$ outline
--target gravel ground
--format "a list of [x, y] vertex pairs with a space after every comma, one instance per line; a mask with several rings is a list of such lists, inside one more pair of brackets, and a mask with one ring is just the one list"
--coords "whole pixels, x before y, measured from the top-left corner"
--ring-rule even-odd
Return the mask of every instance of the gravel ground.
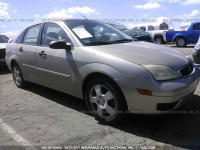
[[[44, 146], [88, 146], [94, 145], [105, 146], [122, 146], [126, 145], [133, 146], [154, 146], [149, 148], [153, 148], [155, 145], [157, 149], [173, 149], [186, 149], [200, 149], [200, 88], [199, 85], [194, 95], [189, 98], [187, 103], [179, 109], [179, 113], [153, 116], [149, 115], [130, 115], [119, 123], [114, 125], [108, 125], [102, 124], [97, 121], [91, 116], [85, 113], [87, 110], [85, 103], [81, 100], [68, 95], [44, 87], [33, 84], [25, 89], [20, 89], [15, 86], [10, 71], [5, 67], [1, 67], [0, 70], [0, 149], [24, 149], [23, 145], [27, 149], [34, 149], [57, 148], [55, 147], [41, 147]], [[174, 48], [190, 56], [192, 55], [193, 45], [190, 45], [185, 48], [178, 48], [169, 44], [165, 45], [165, 46]]]

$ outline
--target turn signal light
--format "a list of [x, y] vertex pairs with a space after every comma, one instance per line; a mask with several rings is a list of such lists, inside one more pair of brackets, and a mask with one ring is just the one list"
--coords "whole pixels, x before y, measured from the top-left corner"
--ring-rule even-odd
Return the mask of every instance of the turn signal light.
[[144, 89], [137, 89], [138, 92], [143, 95], [147, 95], [152, 96], [152, 92], [150, 90]]

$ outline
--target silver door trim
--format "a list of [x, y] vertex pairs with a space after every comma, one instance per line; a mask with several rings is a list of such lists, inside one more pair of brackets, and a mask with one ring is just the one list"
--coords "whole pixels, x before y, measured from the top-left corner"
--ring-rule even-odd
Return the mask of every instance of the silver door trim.
[[61, 76], [66, 78], [70, 78], [72, 76], [64, 74], [52, 71], [40, 68], [37, 68], [37, 70], [39, 70], [51, 73]]
[[28, 67], [35, 69], [37, 68], [34, 66], [23, 64], [21, 65]]
[[[68, 78], [70, 78], [72, 76], [64, 74], [52, 71], [40, 68], [38, 68], [36, 69], [48, 72], [61, 76]], [[29, 65], [23, 64], [23, 66], [29, 67], [35, 69], [37, 68], [36, 67]]]

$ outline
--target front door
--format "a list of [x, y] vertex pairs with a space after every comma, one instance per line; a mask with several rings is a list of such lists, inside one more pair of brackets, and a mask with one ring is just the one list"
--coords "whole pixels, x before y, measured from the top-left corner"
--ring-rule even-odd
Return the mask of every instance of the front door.
[[57, 49], [53, 49], [49, 48], [49, 44], [53, 41], [56, 41], [61, 40], [66, 42], [67, 43], [71, 43], [67, 35], [63, 29], [58, 25], [54, 23], [45, 23], [42, 34], [41, 43], [41, 45], [37, 47], [36, 59], [37, 63], [37, 69], [38, 75], [40, 82], [42, 82], [46, 84], [72, 92], [76, 91], [75, 90], [75, 82], [74, 77], [75, 69], [74, 54], [74, 50]]

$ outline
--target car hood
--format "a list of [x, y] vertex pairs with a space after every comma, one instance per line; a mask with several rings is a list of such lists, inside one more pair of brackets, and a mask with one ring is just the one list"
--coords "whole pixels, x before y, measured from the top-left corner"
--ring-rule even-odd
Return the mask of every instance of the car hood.
[[5, 49], [7, 44], [9, 43], [0, 43], [0, 49]]
[[155, 65], [162, 65], [169, 66], [177, 70], [181, 68], [186, 65], [192, 61], [188, 56], [186, 56], [182, 53], [172, 49], [162, 46], [150, 43], [144, 42], [129, 42], [131, 43], [115, 44], [99, 46], [94, 46], [93, 49], [121, 58], [140, 65], [150, 65], [148, 64]]

